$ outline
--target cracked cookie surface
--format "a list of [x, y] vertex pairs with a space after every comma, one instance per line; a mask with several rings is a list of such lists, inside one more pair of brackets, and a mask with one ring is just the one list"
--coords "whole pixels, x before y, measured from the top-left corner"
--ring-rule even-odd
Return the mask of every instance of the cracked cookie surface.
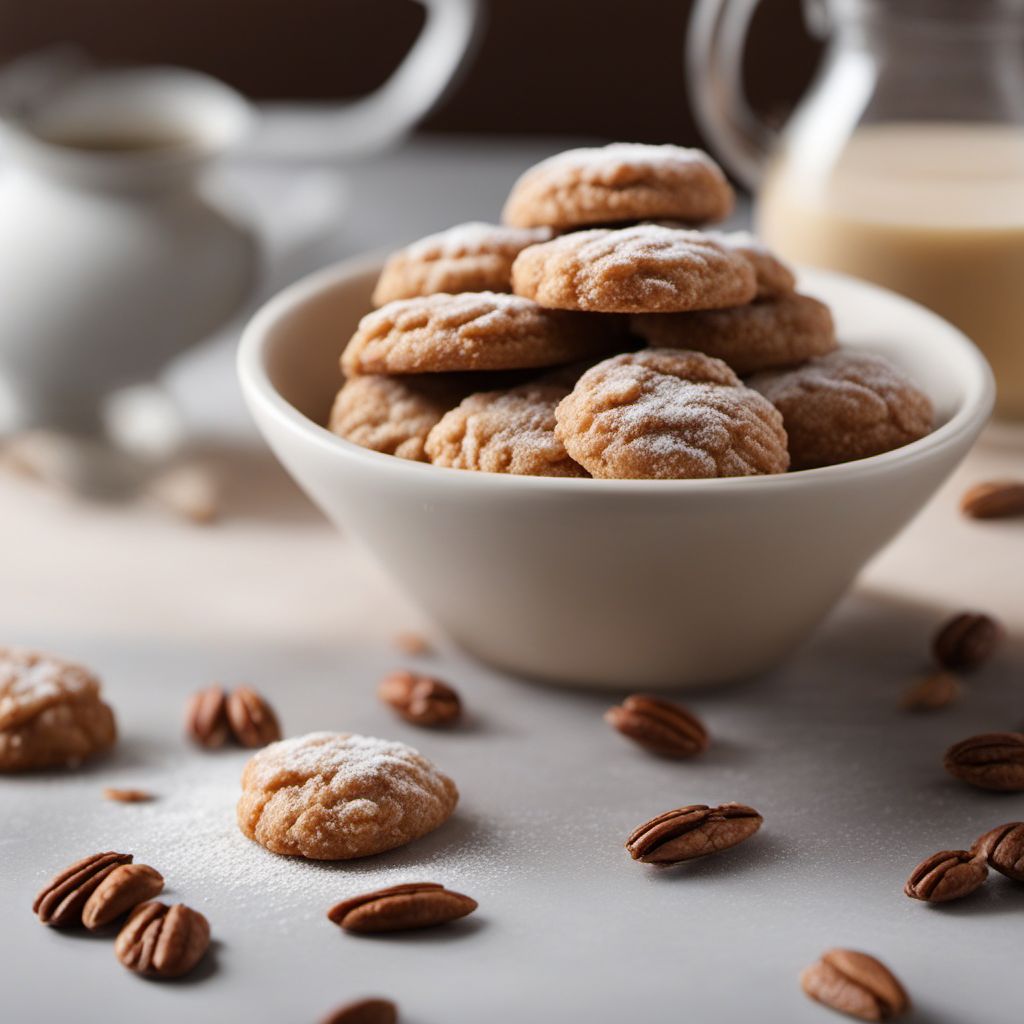
[[742, 305], [751, 301], [758, 290], [753, 264], [741, 254], [699, 232], [665, 227], [657, 224], [642, 224], [620, 229], [596, 229], [571, 233], [523, 250], [513, 263], [513, 285], [515, 292], [549, 308], [613, 313], [678, 312]]
[[273, 743], [250, 758], [242, 774], [242, 794], [237, 806], [237, 823], [244, 834], [274, 853], [320, 860], [340, 860], [368, 856], [402, 846], [436, 829], [450, 816], [459, 798], [455, 783], [418, 752], [406, 744], [347, 733], [321, 732]]
[[696, 352], [662, 349], [648, 349], [607, 359], [585, 372], [556, 410], [557, 432], [570, 455], [595, 477], [619, 479], [673, 479], [783, 473], [789, 464], [785, 434], [780, 413], [756, 392], [745, 387], [725, 363]]

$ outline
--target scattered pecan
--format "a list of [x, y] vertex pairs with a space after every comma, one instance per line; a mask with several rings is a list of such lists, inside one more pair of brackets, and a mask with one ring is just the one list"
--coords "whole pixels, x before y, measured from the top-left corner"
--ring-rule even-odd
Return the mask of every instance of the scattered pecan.
[[118, 935], [115, 944], [115, 954], [124, 967], [145, 976], [170, 978], [181, 976], [195, 967], [207, 951], [210, 941], [210, 929], [207, 919], [201, 914], [182, 904], [170, 906], [153, 900], [136, 907]]
[[108, 800], [126, 803], [148, 802], [154, 799], [153, 794], [145, 790], [107, 787], [103, 791], [103, 797]]
[[1016, 732], [978, 734], [954, 745], [947, 750], [944, 761], [946, 770], [956, 778], [980, 788], [1002, 792], [1024, 791], [1024, 734]]
[[646, 695], [633, 695], [626, 698], [621, 705], [610, 708], [604, 715], [605, 721], [642, 747], [653, 753], [672, 758], [688, 758], [701, 753], [708, 748], [709, 738], [706, 728], [698, 718], [680, 705]]
[[985, 859], [966, 850], [939, 851], [925, 859], [913, 870], [904, 887], [905, 894], [914, 899], [936, 903], [959, 899], [971, 894], [986, 881], [988, 873]]
[[460, 718], [462, 711], [460, 698], [454, 689], [439, 680], [403, 670], [390, 673], [378, 686], [378, 697], [391, 707], [404, 719], [414, 724], [428, 727], [450, 725]]
[[977, 839], [971, 849], [972, 853], [985, 859], [989, 867], [1016, 881], [1024, 882], [1024, 822], [1011, 822], [996, 827]]
[[211, 686], [192, 695], [186, 706], [186, 729], [189, 736], [196, 744], [209, 749], [214, 749], [223, 746], [229, 736], [230, 729], [226, 709], [226, 696], [222, 687]]
[[133, 855], [114, 852], [105, 852], [92, 855], [69, 866], [49, 881], [36, 896], [32, 908], [42, 923], [55, 927], [67, 927], [80, 924], [82, 920], [82, 910], [90, 896], [109, 874], [120, 865], [132, 863]]
[[903, 987], [887, 967], [875, 958], [865, 953], [843, 949], [832, 949], [823, 954], [820, 960], [803, 971], [800, 980], [803, 991], [811, 998], [838, 1012], [866, 1021], [886, 1021], [904, 1013], [910, 1008], [910, 1001]]
[[1003, 639], [1003, 629], [992, 617], [981, 613], [965, 612], [953, 616], [939, 630], [933, 640], [933, 653], [940, 665], [947, 669], [967, 671], [975, 669], [989, 659]]
[[371, 933], [416, 929], [448, 923], [472, 913], [479, 905], [472, 898], [446, 889], [438, 883], [409, 883], [369, 892], [338, 903], [328, 911], [328, 918], [349, 932]]
[[107, 875], [90, 895], [83, 908], [81, 916], [82, 922], [88, 930], [96, 930], [109, 924], [141, 903], [154, 897], [162, 891], [164, 883], [162, 875], [147, 864], [121, 864]]
[[396, 1024], [398, 1018], [397, 1007], [392, 1001], [376, 998], [369, 998], [346, 1004], [338, 1008], [321, 1020], [321, 1024]]
[[762, 815], [747, 805], [729, 803], [714, 807], [703, 805], [691, 805], [669, 811], [639, 826], [627, 839], [626, 849], [635, 860], [655, 864], [671, 864], [726, 850], [746, 840], [758, 830], [763, 822]]
[[980, 519], [999, 518], [1024, 515], [1024, 481], [993, 481], [980, 483], [968, 489], [961, 498], [961, 511], [967, 516]]
[[957, 678], [949, 672], [938, 671], [924, 677], [911, 686], [901, 699], [900, 706], [905, 711], [929, 711], [942, 709], [957, 700], [961, 694], [961, 687]]
[[410, 656], [416, 656], [430, 653], [430, 645], [426, 637], [419, 633], [406, 631], [396, 635], [394, 639], [395, 646], [403, 653]]
[[233, 736], [238, 743], [247, 748], [258, 748], [281, 739], [282, 733], [277, 717], [270, 705], [257, 693], [249, 687], [243, 686], [237, 688], [227, 697], [226, 706], [227, 716]]

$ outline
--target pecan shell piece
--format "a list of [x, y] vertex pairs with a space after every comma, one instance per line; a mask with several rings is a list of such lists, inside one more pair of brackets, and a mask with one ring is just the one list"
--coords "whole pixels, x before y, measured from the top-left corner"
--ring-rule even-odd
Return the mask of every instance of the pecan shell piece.
[[709, 738], [707, 730], [701, 721], [687, 709], [677, 704], [647, 695], [633, 695], [626, 698], [621, 705], [608, 709], [604, 716], [606, 722], [645, 749], [661, 756], [673, 758], [688, 758], [701, 753], [708, 748]]
[[941, 627], [933, 641], [933, 654], [942, 667], [953, 670], [969, 671], [977, 668], [990, 658], [1002, 641], [1004, 634], [1003, 628], [991, 617], [982, 613], [964, 612], [954, 616]]
[[1011, 822], [996, 827], [977, 839], [971, 849], [972, 854], [985, 858], [989, 867], [1016, 881], [1024, 882], [1024, 822]]
[[910, 1007], [910, 1000], [899, 981], [886, 966], [874, 957], [862, 952], [838, 948], [829, 950], [814, 964], [805, 969], [800, 976], [801, 987], [809, 997], [838, 1012], [866, 1021], [883, 1021], [892, 1019], [906, 1012]]
[[190, 739], [198, 745], [210, 749], [220, 748], [227, 741], [230, 731], [226, 710], [226, 697], [224, 689], [219, 686], [211, 686], [193, 694], [187, 702], [185, 716], [186, 732]]
[[383, 679], [378, 687], [378, 698], [397, 712], [400, 717], [413, 724], [427, 727], [446, 726], [455, 723], [462, 715], [462, 705], [458, 694], [452, 687], [438, 679], [404, 670], [392, 673]]
[[115, 852], [105, 852], [91, 855], [71, 865], [58, 874], [41, 889], [35, 898], [32, 909], [42, 923], [59, 928], [82, 924], [82, 911], [92, 893], [118, 866], [131, 863], [134, 855]]
[[369, 998], [346, 1004], [338, 1008], [322, 1019], [321, 1024], [397, 1024], [398, 1014], [396, 1005], [388, 1000], [377, 998]]
[[945, 754], [944, 763], [946, 770], [957, 779], [983, 789], [1005, 792], [1024, 791], [1024, 734], [1016, 732], [981, 734], [970, 737], [950, 747]]
[[231, 692], [226, 701], [226, 712], [231, 731], [237, 742], [244, 747], [252, 749], [263, 747], [282, 738], [282, 732], [277, 716], [268, 702], [255, 691], [248, 687], [242, 685]]
[[207, 919], [201, 914], [182, 904], [170, 906], [153, 900], [137, 906], [122, 928], [115, 941], [115, 953], [119, 961], [128, 969], [148, 977], [171, 978], [181, 976], [195, 967], [205, 954], [210, 944], [210, 929]]
[[969, 895], [979, 888], [987, 879], [988, 869], [984, 858], [965, 850], [954, 850], [935, 853], [924, 860], [913, 870], [903, 889], [909, 898], [936, 903], [959, 899]]
[[121, 864], [105, 877], [88, 898], [82, 911], [82, 922], [88, 930], [99, 930], [131, 910], [140, 903], [151, 899], [160, 893], [164, 886], [163, 876], [150, 866], [141, 864]]
[[366, 893], [338, 903], [328, 911], [328, 918], [347, 931], [362, 933], [376, 933], [432, 927], [450, 922], [466, 916], [474, 911], [478, 905], [472, 898], [446, 889], [438, 883], [408, 883]]
[[672, 864], [723, 851], [739, 844], [755, 834], [763, 823], [763, 817], [751, 807], [736, 803], [728, 803], [714, 807], [703, 805], [690, 805], [666, 812], [638, 827], [626, 840], [626, 848], [634, 860], [654, 864]]

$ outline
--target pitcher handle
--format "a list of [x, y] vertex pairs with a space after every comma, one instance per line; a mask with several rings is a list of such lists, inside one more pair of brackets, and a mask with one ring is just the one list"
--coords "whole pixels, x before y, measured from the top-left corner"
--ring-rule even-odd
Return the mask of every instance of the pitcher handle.
[[[692, 9], [687, 34], [685, 61], [688, 89], [699, 125], [715, 151], [739, 181], [752, 191], [759, 185], [766, 159], [773, 146], [775, 133], [751, 108], [746, 98], [742, 79], [743, 55], [751, 19], [759, 0], [697, 0]], [[828, 32], [828, 17], [824, 0], [804, 0], [804, 17], [812, 34], [823, 38]]]
[[401, 138], [440, 100], [472, 49], [483, 20], [480, 0], [416, 0], [427, 10], [424, 26], [404, 60], [383, 85], [362, 99], [342, 104], [277, 103], [261, 104], [257, 129], [242, 151], [242, 156], [271, 159], [333, 159], [363, 155], [384, 148]]

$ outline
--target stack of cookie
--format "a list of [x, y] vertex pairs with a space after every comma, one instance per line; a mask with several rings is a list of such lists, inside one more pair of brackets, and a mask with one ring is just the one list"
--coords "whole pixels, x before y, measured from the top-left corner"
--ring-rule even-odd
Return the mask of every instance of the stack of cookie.
[[341, 357], [346, 380], [332, 408], [330, 429], [371, 450], [448, 467], [525, 475], [676, 479], [778, 473], [861, 458], [905, 444], [931, 431], [932, 411], [928, 398], [890, 364], [874, 355], [839, 351], [828, 307], [796, 291], [793, 272], [750, 235], [697, 229], [729, 216], [735, 198], [722, 172], [704, 152], [679, 147], [616, 144], [561, 153], [531, 168], [516, 182], [503, 211], [504, 227], [472, 222], [423, 239], [390, 257], [374, 290], [375, 311], [364, 317]]

